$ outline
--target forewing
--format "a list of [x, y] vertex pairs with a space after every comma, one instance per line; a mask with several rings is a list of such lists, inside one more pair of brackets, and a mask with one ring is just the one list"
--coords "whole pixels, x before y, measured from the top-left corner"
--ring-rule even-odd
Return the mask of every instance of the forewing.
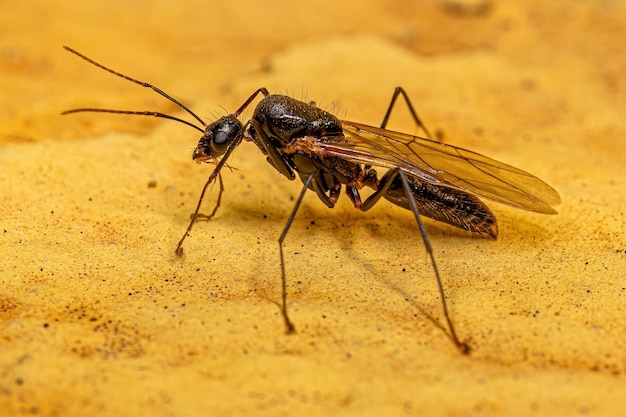
[[345, 139], [316, 141], [315, 145], [326, 155], [341, 157], [350, 161], [393, 169], [398, 168], [411, 175], [435, 184], [470, 192], [476, 195], [514, 207], [531, 211], [548, 214], [557, 213], [551, 206], [560, 203], [560, 197], [554, 189], [538, 178], [524, 171], [471, 151], [415, 136], [352, 122], [343, 121]]

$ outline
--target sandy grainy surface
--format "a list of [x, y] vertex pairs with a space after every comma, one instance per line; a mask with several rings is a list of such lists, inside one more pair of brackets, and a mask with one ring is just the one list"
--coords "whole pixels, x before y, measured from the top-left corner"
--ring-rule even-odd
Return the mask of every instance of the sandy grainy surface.
[[[319, 2], [309, 7], [296, 2], [111, 2], [25, 2], [2, 8], [0, 51], [0, 211], [0, 415], [84, 416], [475, 415], [623, 416], [626, 411], [626, 263], [624, 163], [626, 56], [623, 52], [625, 8], [621, 2], [523, 1], [441, 1]], [[431, 269], [411, 214], [384, 201], [368, 213], [356, 212], [344, 196], [330, 211], [312, 194], [306, 197], [285, 244], [291, 313], [298, 334], [285, 336], [279, 312], [280, 289], [277, 239], [301, 186], [278, 175], [251, 143], [241, 145], [224, 174], [226, 192], [216, 219], [195, 226], [181, 259], [173, 254], [211, 167], [190, 161], [199, 134], [184, 125], [151, 118], [93, 114], [59, 116], [62, 110], [83, 106], [160, 111], [186, 117], [178, 108], [152, 92], [107, 74], [62, 50], [67, 44], [114, 68], [164, 88], [209, 121], [237, 108], [258, 86], [310, 100], [340, 116], [370, 124], [380, 123], [394, 86], [404, 85], [428, 126], [446, 141], [525, 169], [553, 185], [562, 194], [557, 216], [542, 216], [490, 203], [501, 225], [498, 241], [478, 238], [431, 221], [426, 221], [458, 332], [473, 348], [471, 356], [460, 355], [441, 327], [441, 307]], [[392, 129], [416, 132], [402, 105], [390, 123]], [[208, 208], [216, 200], [216, 188], [205, 201]]]

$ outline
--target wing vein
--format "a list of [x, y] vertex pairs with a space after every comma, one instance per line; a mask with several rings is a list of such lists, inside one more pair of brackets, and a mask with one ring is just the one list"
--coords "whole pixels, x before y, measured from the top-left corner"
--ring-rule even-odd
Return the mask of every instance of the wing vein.
[[398, 168], [408, 174], [437, 185], [469, 192], [478, 196], [518, 208], [547, 214], [556, 213], [552, 206], [561, 202], [558, 193], [546, 183], [525, 171], [465, 149], [415, 136], [348, 121], [342, 121], [345, 136], [342, 140], [319, 138], [312, 138], [317, 146], [325, 155], [341, 157], [353, 162], [390, 169]]

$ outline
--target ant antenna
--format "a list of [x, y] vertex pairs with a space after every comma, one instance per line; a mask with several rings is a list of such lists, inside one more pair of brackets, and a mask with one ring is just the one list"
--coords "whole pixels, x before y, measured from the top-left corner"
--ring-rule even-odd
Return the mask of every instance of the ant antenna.
[[[63, 46], [63, 48], [90, 63], [110, 73], [144, 87], [151, 89], [172, 102], [184, 110], [198, 121], [204, 128], [207, 124], [198, 116], [186, 106], [163, 91], [149, 83], [137, 80], [107, 67], [89, 58], [77, 51], [67, 46]], [[124, 111], [101, 109], [84, 108], [82, 109], [76, 109], [63, 112], [62, 114], [66, 114], [78, 112], [101, 112], [125, 114], [147, 115], [175, 120], [191, 126], [199, 130], [204, 131], [196, 126], [178, 118], [157, 112], [144, 112], [140, 111], [136, 112], [132, 111]]]

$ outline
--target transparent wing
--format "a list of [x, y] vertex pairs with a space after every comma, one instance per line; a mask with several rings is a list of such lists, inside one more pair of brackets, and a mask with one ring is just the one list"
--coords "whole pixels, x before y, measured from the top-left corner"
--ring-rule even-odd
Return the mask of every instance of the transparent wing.
[[547, 214], [557, 213], [551, 206], [560, 203], [560, 197], [554, 189], [538, 178], [524, 171], [471, 151], [419, 137], [353, 122], [342, 121], [345, 137], [340, 140], [333, 138], [318, 139], [312, 145], [320, 150], [322, 154], [340, 157], [353, 162], [393, 169], [398, 168], [411, 175], [434, 184], [461, 190], [517, 208]]

